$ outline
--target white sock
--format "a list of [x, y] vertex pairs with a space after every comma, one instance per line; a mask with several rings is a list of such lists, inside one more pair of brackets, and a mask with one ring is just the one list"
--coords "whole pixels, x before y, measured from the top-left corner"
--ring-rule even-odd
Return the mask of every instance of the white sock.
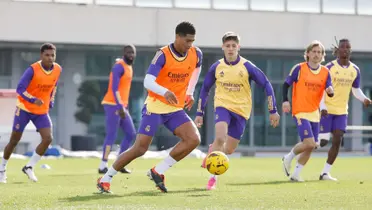
[[297, 162], [293, 175], [293, 177], [298, 177], [301, 171], [304, 166], [298, 163]]
[[111, 181], [113, 177], [114, 176], [116, 175], [118, 171], [117, 171], [111, 166], [108, 170], [106, 174], [102, 177], [101, 182], [111, 182]]
[[103, 169], [108, 167], [108, 165], [107, 161], [101, 161], [101, 165], [100, 163], [99, 169], [103, 170]]
[[6, 170], [6, 168], [8, 160], [7, 160], [3, 158], [2, 157], [2, 161], [0, 167], [0, 171], [2, 171]]
[[286, 158], [289, 158], [291, 160], [296, 156], [293, 150], [293, 148], [286, 156]]
[[34, 166], [41, 158], [41, 156], [34, 151], [34, 152], [30, 160], [26, 165], [26, 167], [30, 167], [28, 166], [34, 167]]
[[169, 156], [167, 157], [161, 162], [157, 165], [156, 165], [154, 170], [159, 174], [164, 174], [165, 172], [166, 171], [176, 163], [178, 162], [175, 160], [170, 156]]
[[322, 172], [322, 174], [327, 173], [329, 173], [331, 169], [332, 165], [331, 165], [327, 163], [326, 163]]
[[215, 175], [211, 175], [210, 178], [215, 178], [213, 179], [217, 180], [217, 176]]

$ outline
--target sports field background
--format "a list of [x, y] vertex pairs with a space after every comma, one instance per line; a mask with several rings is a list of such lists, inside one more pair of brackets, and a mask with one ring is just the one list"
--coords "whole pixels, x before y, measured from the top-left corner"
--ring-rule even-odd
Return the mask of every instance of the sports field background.
[[[165, 194], [158, 191], [146, 175], [147, 170], [160, 160], [155, 159], [149, 160], [139, 159], [130, 164], [129, 168], [134, 170], [131, 175], [118, 174], [114, 179], [112, 185], [113, 194], [100, 194], [96, 188], [96, 181], [99, 176], [96, 171], [99, 159], [73, 159], [41, 160], [36, 169], [36, 174], [39, 179], [39, 183], [31, 183], [21, 171], [22, 166], [26, 163], [26, 160], [10, 160], [8, 166], [8, 183], [0, 185], [0, 209], [372, 209], [372, 159], [367, 157], [340, 157], [332, 170], [332, 175], [340, 180], [340, 182], [318, 181], [320, 171], [323, 167], [325, 158], [313, 157], [304, 169], [302, 174], [306, 182], [302, 183], [294, 183], [288, 182], [282, 171], [280, 158], [230, 158], [230, 168], [227, 173], [219, 177], [218, 189], [214, 191], [206, 191], [205, 186], [209, 176], [206, 170], [200, 168], [201, 159], [189, 158], [177, 164], [166, 173], [166, 182], [169, 192]], [[41, 164], [48, 164], [52, 169], [41, 169]]]

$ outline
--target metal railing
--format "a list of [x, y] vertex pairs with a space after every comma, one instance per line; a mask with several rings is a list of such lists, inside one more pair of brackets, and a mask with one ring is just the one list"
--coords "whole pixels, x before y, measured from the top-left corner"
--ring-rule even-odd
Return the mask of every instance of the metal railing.
[[98, 5], [124, 6], [135, 7], [173, 8], [209, 9], [224, 10], [238, 10], [261, 11], [288, 12], [311, 13], [343, 14], [352, 15], [372, 15], [372, 0], [12, 0], [15, 1], [42, 2], [59, 3], [67, 3], [83, 5], [87, 5], [91, 4]]

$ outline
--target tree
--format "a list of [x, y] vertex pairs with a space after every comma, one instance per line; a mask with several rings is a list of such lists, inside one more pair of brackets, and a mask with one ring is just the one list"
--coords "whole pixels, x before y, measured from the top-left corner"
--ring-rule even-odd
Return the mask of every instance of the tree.
[[92, 117], [92, 113], [93, 113], [99, 109], [100, 103], [100, 87], [97, 81], [84, 81], [80, 86], [78, 90], [80, 94], [78, 98], [77, 99], [76, 104], [79, 108], [75, 115], [76, 120], [81, 122], [88, 126], [90, 124]]

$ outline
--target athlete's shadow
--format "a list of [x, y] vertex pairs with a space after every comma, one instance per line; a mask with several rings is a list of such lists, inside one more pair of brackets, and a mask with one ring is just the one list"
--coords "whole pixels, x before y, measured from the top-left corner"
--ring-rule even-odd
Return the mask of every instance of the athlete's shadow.
[[294, 182], [287, 180], [280, 180], [282, 181], [277, 181], [259, 182], [254, 182], [236, 183], [227, 183], [227, 185], [234, 186], [246, 186], [263, 185], [270, 185], [287, 184], [293, 184], [310, 183], [319, 182], [319, 180], [310, 180], [303, 182]]
[[78, 196], [80, 195], [74, 196], [63, 198], [61, 198], [60, 201], [65, 202], [81, 202], [94, 200], [107, 199], [114, 198], [118, 198], [125, 197], [122, 195], [110, 194], [104, 193], [100, 193], [96, 192], [98, 193], [94, 193], [91, 195], [90, 195]]
[[163, 193], [158, 190], [146, 191], [139, 191], [124, 195], [127, 196], [162, 196], [168, 194], [185, 194], [189, 197], [204, 196], [209, 196], [207, 195], [197, 195], [192, 193], [201, 192], [206, 192], [206, 189], [204, 188], [188, 188], [190, 189], [180, 190], [172, 190], [167, 192], [169, 193]]

